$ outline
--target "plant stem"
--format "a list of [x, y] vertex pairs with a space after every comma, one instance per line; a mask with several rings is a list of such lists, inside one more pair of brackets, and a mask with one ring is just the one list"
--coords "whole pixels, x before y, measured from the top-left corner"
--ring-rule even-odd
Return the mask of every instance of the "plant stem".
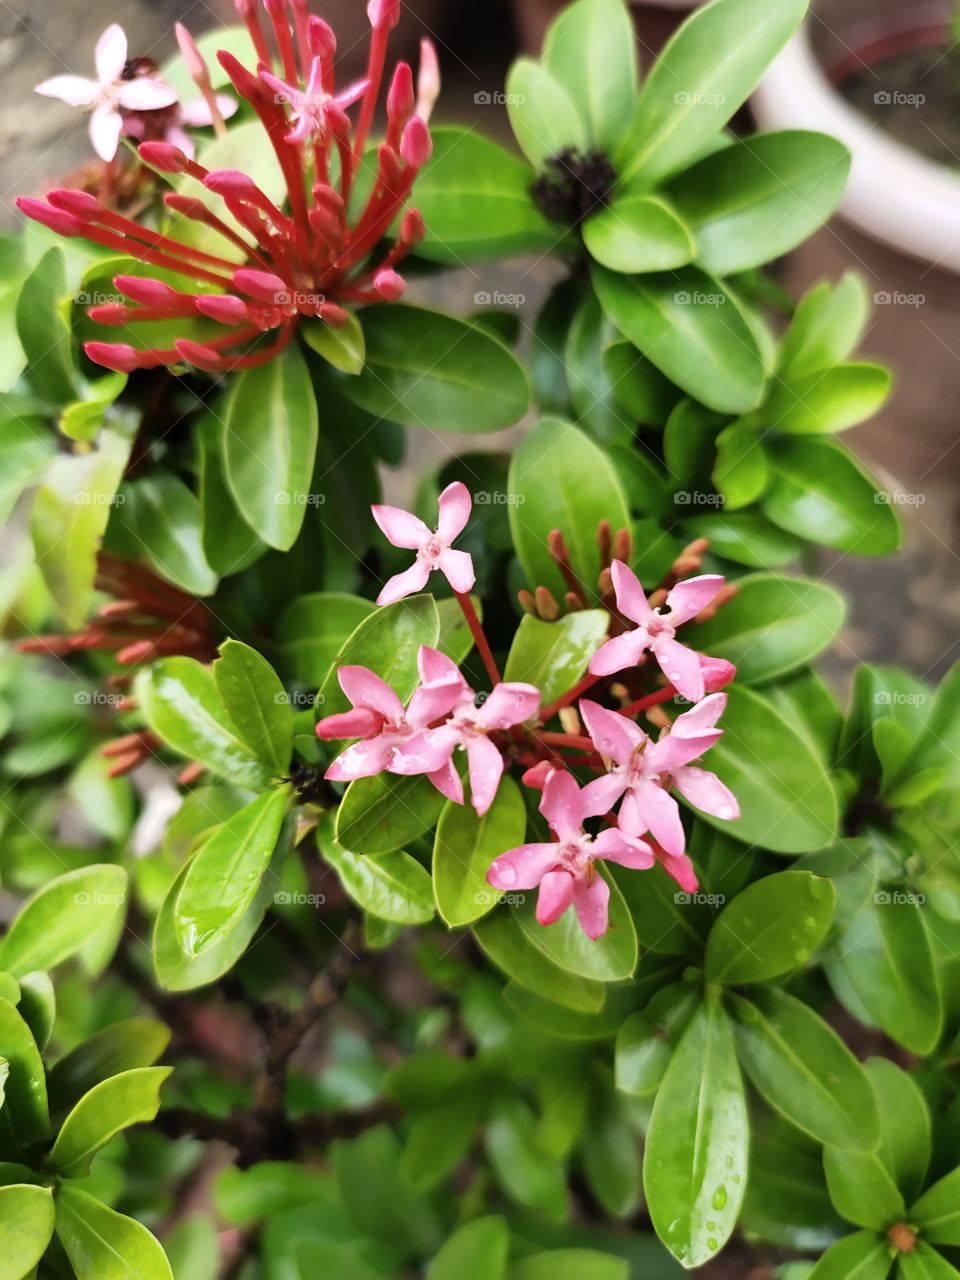
[[631, 717], [653, 706], [661, 704], [670, 700], [676, 696], [677, 691], [672, 685], [668, 685], [664, 688], [654, 693], [649, 694], [629, 705], [620, 709], [620, 714]]
[[546, 723], [562, 709], [571, 704], [585, 692], [598, 682], [602, 677], [587, 673], [569, 690], [560, 696], [552, 703], [541, 711], [541, 722]]
[[454, 592], [482, 659], [489, 678], [493, 685], [500, 683], [502, 678], [498, 668], [488, 641], [471, 599], [468, 593]]

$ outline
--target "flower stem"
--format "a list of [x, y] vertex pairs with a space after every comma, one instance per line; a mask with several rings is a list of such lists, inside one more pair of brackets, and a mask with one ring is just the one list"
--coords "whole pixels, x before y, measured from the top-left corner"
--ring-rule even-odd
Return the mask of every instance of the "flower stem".
[[537, 731], [535, 736], [537, 741], [551, 746], [575, 748], [597, 754], [592, 739], [587, 736], [552, 732], [541, 732]]
[[552, 703], [541, 711], [541, 722], [546, 723], [563, 708], [571, 704], [585, 692], [599, 681], [602, 677], [587, 673], [569, 690], [560, 696]]
[[469, 594], [454, 592], [475, 642], [490, 680], [494, 686], [501, 682], [501, 676], [488, 641]]
[[675, 697], [677, 692], [673, 685], [668, 684], [665, 688], [650, 694], [620, 709], [620, 714], [631, 717], [654, 706], [668, 701]]

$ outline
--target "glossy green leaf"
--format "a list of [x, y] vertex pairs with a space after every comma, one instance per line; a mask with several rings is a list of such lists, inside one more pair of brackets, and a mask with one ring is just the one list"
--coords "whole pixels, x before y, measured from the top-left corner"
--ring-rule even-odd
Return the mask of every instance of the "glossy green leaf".
[[819, 1141], [857, 1150], [874, 1150], [879, 1133], [878, 1111], [867, 1076], [850, 1051], [819, 1014], [798, 999], [772, 987], [762, 987], [747, 998], [731, 995], [730, 1002], [739, 1059], [744, 1071], [767, 1102], [793, 1124]]
[[741, 414], [759, 405], [764, 383], [763, 359], [754, 335], [733, 298], [721, 283], [693, 266], [651, 277], [627, 278], [595, 264], [590, 275], [605, 312], [621, 332], [667, 377], [702, 404], [721, 413]]
[[602, 983], [577, 976], [560, 967], [537, 946], [521, 926], [513, 909], [504, 906], [474, 924], [474, 936], [484, 952], [493, 963], [524, 988], [545, 999], [581, 1012], [594, 1013], [604, 1005], [605, 991]]
[[748, 886], [721, 912], [708, 937], [705, 969], [710, 980], [732, 986], [744, 983], [764, 982], [783, 975], [806, 963], [825, 937], [832, 921], [835, 905], [835, 893], [830, 880], [800, 871], [787, 871], [764, 877]]
[[14, 1137], [20, 1143], [31, 1143], [46, 1138], [49, 1123], [49, 1114], [44, 1071], [39, 1051], [28, 1026], [17, 1010], [8, 1000], [0, 998], [0, 1044], [7, 1069], [4, 1091], [3, 1111], [9, 1118]]
[[774, 480], [763, 502], [764, 513], [778, 526], [805, 539], [833, 548], [861, 555], [879, 556], [891, 553], [900, 546], [901, 534], [899, 520], [887, 494], [878, 489], [843, 447], [827, 439], [783, 438], [771, 443], [770, 456]]
[[521, 56], [512, 64], [506, 82], [506, 99], [510, 121], [519, 146], [535, 168], [541, 168], [545, 161], [570, 148], [581, 152], [586, 145], [587, 130], [575, 105], [562, 82], [553, 75], [546, 65]]
[[301, 325], [300, 332], [305, 342], [339, 372], [351, 375], [358, 375], [364, 366], [366, 352], [363, 328], [354, 314], [347, 312], [345, 322], [337, 327], [319, 320], [308, 320]]
[[[931, 1155], [932, 1142], [931, 1119], [927, 1102], [916, 1080], [888, 1058], [874, 1057], [867, 1060], [864, 1067], [876, 1100], [880, 1121], [881, 1140], [878, 1154], [909, 1205], [915, 1200], [924, 1184]], [[958, 1203], [957, 1221], [960, 1228], [960, 1203]]]
[[146, 1018], [133, 1018], [115, 1023], [95, 1033], [58, 1060], [48, 1072], [47, 1081], [51, 1111], [59, 1111], [71, 1106], [101, 1082], [135, 1069], [149, 1067], [162, 1055], [170, 1039], [170, 1031], [162, 1022]]
[[761, 496], [767, 486], [769, 478], [768, 462], [761, 435], [744, 422], [737, 421], [724, 428], [716, 438], [717, 455], [711, 478], [719, 493], [723, 496], [725, 509], [731, 511], [748, 506]]
[[873, 1231], [864, 1230], [842, 1238], [834, 1243], [821, 1258], [809, 1276], [809, 1280], [887, 1280], [893, 1264], [887, 1240]]
[[436, 824], [446, 801], [444, 797], [425, 776], [404, 777], [397, 775], [381, 774], [351, 782], [345, 793], [336, 816], [336, 838], [345, 847], [358, 853], [373, 856], [391, 852], [414, 840]]
[[308, 687], [318, 688], [322, 685], [339, 650], [347, 638], [365, 618], [377, 609], [371, 601], [343, 593], [316, 593], [299, 596], [293, 600], [281, 619], [278, 634], [284, 669], [292, 679]]
[[869, 301], [863, 279], [852, 272], [847, 272], [835, 286], [825, 281], [808, 290], [797, 305], [792, 322], [782, 342], [777, 371], [792, 378], [800, 378], [814, 371], [830, 368], [847, 358], [860, 339], [869, 314]]
[[0, 1187], [0, 1280], [20, 1280], [32, 1274], [32, 1270], [43, 1255], [53, 1234], [55, 1216], [52, 1189], [48, 1187], [12, 1184]]
[[827, 1146], [824, 1150], [824, 1169], [832, 1202], [843, 1218], [857, 1225], [883, 1231], [898, 1220], [902, 1220], [905, 1210], [903, 1198], [878, 1157], [861, 1151], [851, 1151], [835, 1146]]
[[623, 1092], [641, 1097], [657, 1093], [680, 1036], [699, 1006], [699, 993], [689, 985], [676, 983], [665, 987], [645, 1011], [633, 1014], [624, 1021], [617, 1036], [615, 1052], [615, 1075], [617, 1088]]
[[687, 1269], [704, 1264], [722, 1247], [734, 1229], [744, 1191], [747, 1164], [748, 1122], [742, 1081], [737, 1064], [732, 1029], [719, 1001], [711, 999], [695, 1013], [672, 1057], [656, 1097], [650, 1121], [644, 1159], [644, 1186], [652, 1222], [662, 1242]]
[[523, 440], [511, 459], [508, 487], [515, 500], [508, 510], [514, 545], [530, 587], [545, 585], [561, 598], [566, 588], [548, 547], [548, 535], [555, 529], [561, 530], [570, 553], [571, 563], [591, 602], [596, 602], [600, 560], [596, 531], [600, 522], [607, 519], [612, 529], [630, 529], [629, 509], [616, 472], [606, 454], [578, 428], [558, 418], [543, 418]]
[[442, 124], [431, 131], [434, 144], [433, 155], [417, 178], [417, 203], [426, 223], [427, 237], [417, 250], [419, 256], [457, 266], [467, 262], [522, 253], [548, 252], [562, 237], [562, 229], [546, 221], [529, 195], [534, 176], [528, 164], [475, 129]]
[[249, 748], [265, 768], [275, 775], [282, 776], [290, 766], [293, 736], [293, 715], [282, 684], [271, 666], [257, 651], [234, 639], [228, 639], [220, 647], [220, 658], [213, 663], [212, 671], [216, 687], [228, 716]]
[[78, 1101], [64, 1121], [50, 1155], [50, 1161], [62, 1177], [72, 1178], [86, 1175], [95, 1154], [118, 1133], [132, 1125], [152, 1121], [160, 1108], [160, 1087], [173, 1071], [168, 1067], [148, 1067], [128, 1071], [100, 1082]]
[[514, 1263], [508, 1272], [507, 1280], [629, 1280], [630, 1267], [628, 1262], [617, 1256], [589, 1249], [569, 1248], [534, 1254]]
[[960, 1245], [960, 1167], [936, 1182], [911, 1206], [909, 1212], [910, 1222], [918, 1227], [924, 1238], [937, 1244]]
[[17, 330], [27, 362], [27, 377], [31, 385], [54, 405], [61, 405], [77, 397], [78, 378], [74, 362], [71, 333], [61, 309], [69, 294], [64, 252], [58, 247], [53, 247], [44, 254], [22, 285], [16, 308]]
[[747, 270], [780, 257], [812, 234], [836, 210], [850, 170], [850, 154], [837, 140], [820, 133], [792, 130], [759, 135], [734, 142], [694, 164], [669, 185], [668, 196], [681, 218], [689, 225], [697, 244], [697, 260], [704, 269], [721, 276]]
[[47, 1048], [56, 1020], [56, 998], [53, 983], [47, 973], [40, 971], [24, 974], [19, 981], [19, 999], [17, 1003], [18, 1010], [28, 1025], [41, 1053]]
[[45, 884], [24, 904], [0, 945], [0, 967], [17, 977], [35, 970], [52, 969], [80, 950], [87, 941], [123, 912], [126, 901], [127, 873], [120, 867], [108, 864], [95, 864], [65, 874]]
[[459, 1228], [444, 1245], [427, 1269], [426, 1280], [502, 1280], [505, 1271], [509, 1242], [509, 1233], [505, 1220], [497, 1215], [477, 1219]]
[[737, 665], [737, 679], [750, 684], [760, 683], [781, 677], [810, 662], [836, 639], [845, 622], [846, 606], [843, 597], [830, 587], [814, 579], [786, 577], [769, 574], [754, 574], [737, 581], [737, 594], [715, 617], [697, 628], [696, 647], [700, 651], [723, 657]]
[[543, 49], [543, 62], [571, 96], [585, 125], [589, 145], [605, 150], [610, 149], [621, 134], [632, 113], [638, 82], [638, 74], [634, 28], [625, 6], [617, 0], [579, 0], [565, 8], [549, 26]]
[[148, 727], [178, 755], [204, 764], [216, 775], [258, 791], [268, 783], [269, 776], [227, 715], [210, 671], [196, 660], [185, 657], [172, 657], [158, 661], [140, 673], [135, 682], [136, 696]]
[[[345, 397], [371, 414], [408, 427], [423, 427], [429, 430], [477, 432], [492, 431], [515, 424], [530, 407], [530, 389], [525, 372], [508, 347], [483, 329], [443, 314], [402, 304], [392, 303], [364, 308], [360, 315], [367, 341], [367, 362], [359, 376], [343, 380], [341, 390]], [[411, 347], [409, 334], [416, 333], [417, 342]]]
[[302, 350], [294, 343], [273, 360], [237, 374], [227, 403], [223, 428], [222, 458], [225, 481], [244, 519], [266, 544], [287, 551], [295, 541], [305, 518], [319, 431], [317, 401]]
[[622, 406], [604, 356], [608, 345], [619, 337], [594, 294], [589, 293], [578, 307], [569, 326], [564, 347], [565, 379], [577, 424], [598, 443], [608, 448], [615, 445], [629, 447], [633, 440], [636, 424]]
[[433, 857], [433, 886], [440, 915], [450, 928], [469, 924], [483, 916], [495, 906], [500, 896], [487, 882], [487, 872], [494, 859], [506, 851], [523, 844], [526, 830], [526, 810], [522, 794], [512, 778], [504, 776], [492, 805], [483, 817], [479, 817], [469, 802], [459, 805], [447, 800], [437, 826]]
[[202, 513], [198, 498], [173, 472], [158, 471], [123, 486], [119, 495], [118, 521], [138, 554], [162, 578], [192, 595], [209, 596], [217, 589], [218, 577], [207, 561], [202, 543]]
[[138, 1222], [109, 1208], [85, 1192], [73, 1187], [60, 1187], [56, 1199], [56, 1231], [79, 1280], [173, 1280], [172, 1271], [161, 1246], [154, 1236]]
[[591, 256], [603, 266], [613, 271], [631, 274], [674, 270], [692, 261], [697, 251], [693, 234], [672, 206], [662, 198], [628, 191], [614, 197], [610, 204], [586, 220], [583, 225], [584, 242]]
[[260, 558], [267, 550], [266, 545], [242, 517], [224, 479], [222, 455], [222, 430], [220, 420], [212, 413], [198, 422], [195, 429], [199, 456], [199, 497], [201, 509], [201, 538], [203, 553], [209, 566], [220, 577], [227, 577], [239, 572]]
[[960, 1271], [938, 1251], [923, 1240], [919, 1240], [914, 1252], [902, 1254], [898, 1264], [898, 1277], [902, 1280], [956, 1280], [960, 1275]]
[[766, 424], [778, 431], [796, 435], [833, 433], [845, 430], [873, 416], [882, 407], [889, 395], [892, 380], [889, 369], [881, 365], [863, 362], [850, 362], [825, 370], [819, 370], [800, 378], [782, 377], [776, 381], [773, 393], [762, 411]]
[[421, 924], [433, 918], [435, 908], [430, 876], [418, 862], [408, 854], [399, 850], [387, 854], [372, 856], [350, 852], [333, 837], [329, 824], [323, 824], [318, 831], [318, 843], [322, 856], [335, 870], [343, 888], [350, 898], [365, 910], [381, 919], [402, 925]]
[[506, 661], [504, 680], [533, 683], [541, 690], [543, 708], [573, 687], [585, 673], [590, 659], [606, 638], [610, 617], [602, 610], [583, 610], [562, 616], [555, 622], [547, 622], [527, 614], [521, 619]]
[[750, 0], [721, 0], [694, 13], [667, 44], [644, 83], [632, 124], [616, 156], [623, 177], [638, 176], [650, 185], [686, 167], [715, 138], [753, 90], [768, 64], [797, 28], [807, 9], [806, 0], [771, 0], [760, 16]]
[[609, 927], [601, 937], [594, 941], [588, 939], [581, 928], [572, 907], [554, 924], [547, 927], [540, 925], [535, 916], [535, 894], [515, 895], [525, 899], [515, 910], [516, 918], [528, 941], [548, 959], [559, 967], [581, 977], [600, 982], [615, 982], [632, 976], [636, 968], [638, 956], [637, 936], [628, 908], [617, 883], [613, 881], [610, 885], [609, 914]]

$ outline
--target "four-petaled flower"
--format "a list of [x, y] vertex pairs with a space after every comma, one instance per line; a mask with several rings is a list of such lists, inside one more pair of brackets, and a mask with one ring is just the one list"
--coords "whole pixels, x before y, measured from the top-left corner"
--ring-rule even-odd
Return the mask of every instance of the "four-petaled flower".
[[651, 650], [665, 674], [678, 692], [694, 703], [703, 698], [705, 690], [699, 655], [675, 639], [676, 628], [691, 619], [711, 603], [724, 585], [724, 578], [719, 575], [703, 575], [680, 582], [669, 592], [664, 609], [651, 609], [637, 576], [622, 562], [615, 559], [611, 567], [618, 610], [637, 626], [606, 642], [594, 655], [589, 664], [591, 675], [606, 676], [636, 665], [646, 650]]
[[321, 141], [328, 134], [343, 137], [348, 134], [350, 126], [344, 112], [364, 95], [369, 83], [366, 79], [355, 82], [336, 95], [324, 90], [325, 77], [323, 61], [318, 55], [312, 61], [306, 87], [301, 90], [298, 86], [289, 84], [268, 70], [261, 71], [261, 79], [277, 94], [277, 101], [288, 105], [292, 127], [286, 135], [286, 141], [296, 143]]
[[170, 107], [177, 101], [177, 91], [155, 76], [136, 73], [128, 67], [126, 34], [118, 24], [111, 24], [100, 37], [95, 48], [96, 80], [70, 74], [55, 76], [36, 86], [36, 92], [44, 96], [57, 98], [72, 106], [87, 108], [90, 113], [89, 131], [92, 144], [99, 157], [110, 162], [116, 155], [124, 122], [120, 109], [137, 112], [157, 110]]
[[390, 604], [421, 590], [434, 570], [443, 572], [454, 591], [459, 594], [467, 594], [474, 585], [475, 576], [471, 554], [451, 549], [451, 544], [467, 525], [472, 508], [472, 498], [462, 482], [453, 482], [439, 495], [439, 517], [436, 531], [432, 532], [423, 521], [413, 514], [392, 506], [376, 505], [372, 507], [374, 518], [387, 539], [395, 546], [417, 551], [416, 560], [411, 568], [389, 579], [376, 599], [379, 605]]
[[507, 891], [539, 888], [536, 916], [541, 925], [553, 924], [573, 904], [582, 929], [592, 940], [601, 936], [608, 927], [609, 887], [594, 863], [600, 858], [634, 869], [650, 869], [656, 859], [650, 845], [612, 826], [593, 836], [582, 830], [585, 820], [604, 812], [585, 789], [581, 790], [568, 772], [558, 769], [549, 775], [539, 807], [557, 838], [555, 842], [526, 844], [502, 854], [490, 865], [487, 878], [492, 887]]
[[678, 805], [668, 789], [674, 788], [695, 807], [720, 819], [733, 820], [740, 816], [736, 797], [714, 774], [691, 764], [723, 736], [715, 726], [728, 700], [726, 694], [713, 694], [677, 718], [670, 730], [655, 742], [629, 718], [583, 698], [578, 707], [597, 751], [614, 764], [608, 773], [585, 786], [591, 802], [604, 813], [623, 797], [618, 819], [622, 830], [637, 838], [649, 832], [663, 849], [665, 869], [689, 892], [696, 888], [695, 872], [685, 855], [685, 836]]

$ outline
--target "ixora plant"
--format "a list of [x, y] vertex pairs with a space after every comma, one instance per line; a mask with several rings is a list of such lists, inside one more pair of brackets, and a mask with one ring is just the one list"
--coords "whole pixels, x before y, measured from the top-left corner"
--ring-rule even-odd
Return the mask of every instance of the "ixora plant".
[[[577, 0], [558, 16], [539, 60], [519, 60], [505, 90], [523, 159], [472, 129], [430, 126], [440, 71], [427, 42], [417, 71], [387, 61], [400, 3], [371, 0], [367, 73], [343, 84], [334, 31], [301, 0], [238, 0], [239, 24], [197, 39], [178, 27], [179, 57], [159, 67], [109, 27], [94, 54], [95, 78], [57, 75], [37, 91], [88, 112], [96, 161], [42, 198], [21, 197], [25, 233], [4, 243], [0, 506], [27, 514], [3, 583], [1, 871], [9, 923], [0, 941], [0, 1280], [398, 1280], [667, 1280], [691, 1269], [819, 1280], [937, 1280], [960, 1275], [960, 1106], [954, 1069], [960, 1032], [960, 668], [935, 689], [895, 667], [860, 666], [846, 711], [811, 666], [843, 628], [844, 601], [811, 573], [819, 547], [879, 557], [899, 546], [898, 495], [877, 486], [836, 438], [884, 403], [889, 373], [853, 356], [869, 316], [857, 277], [819, 284], [794, 306], [761, 272], [832, 213], [847, 173], [844, 149], [813, 133], [736, 136], [726, 126], [804, 15], [804, 0], [714, 0], [689, 18], [641, 84], [623, 0]], [[516, 315], [491, 307], [458, 319], [400, 299], [446, 264], [551, 254], [567, 272], [535, 318], [527, 371]], [[383, 502], [382, 479], [404, 462], [405, 431], [490, 433], [524, 420], [528, 427], [512, 455], [494, 441], [441, 459], [419, 479], [411, 510]]]

